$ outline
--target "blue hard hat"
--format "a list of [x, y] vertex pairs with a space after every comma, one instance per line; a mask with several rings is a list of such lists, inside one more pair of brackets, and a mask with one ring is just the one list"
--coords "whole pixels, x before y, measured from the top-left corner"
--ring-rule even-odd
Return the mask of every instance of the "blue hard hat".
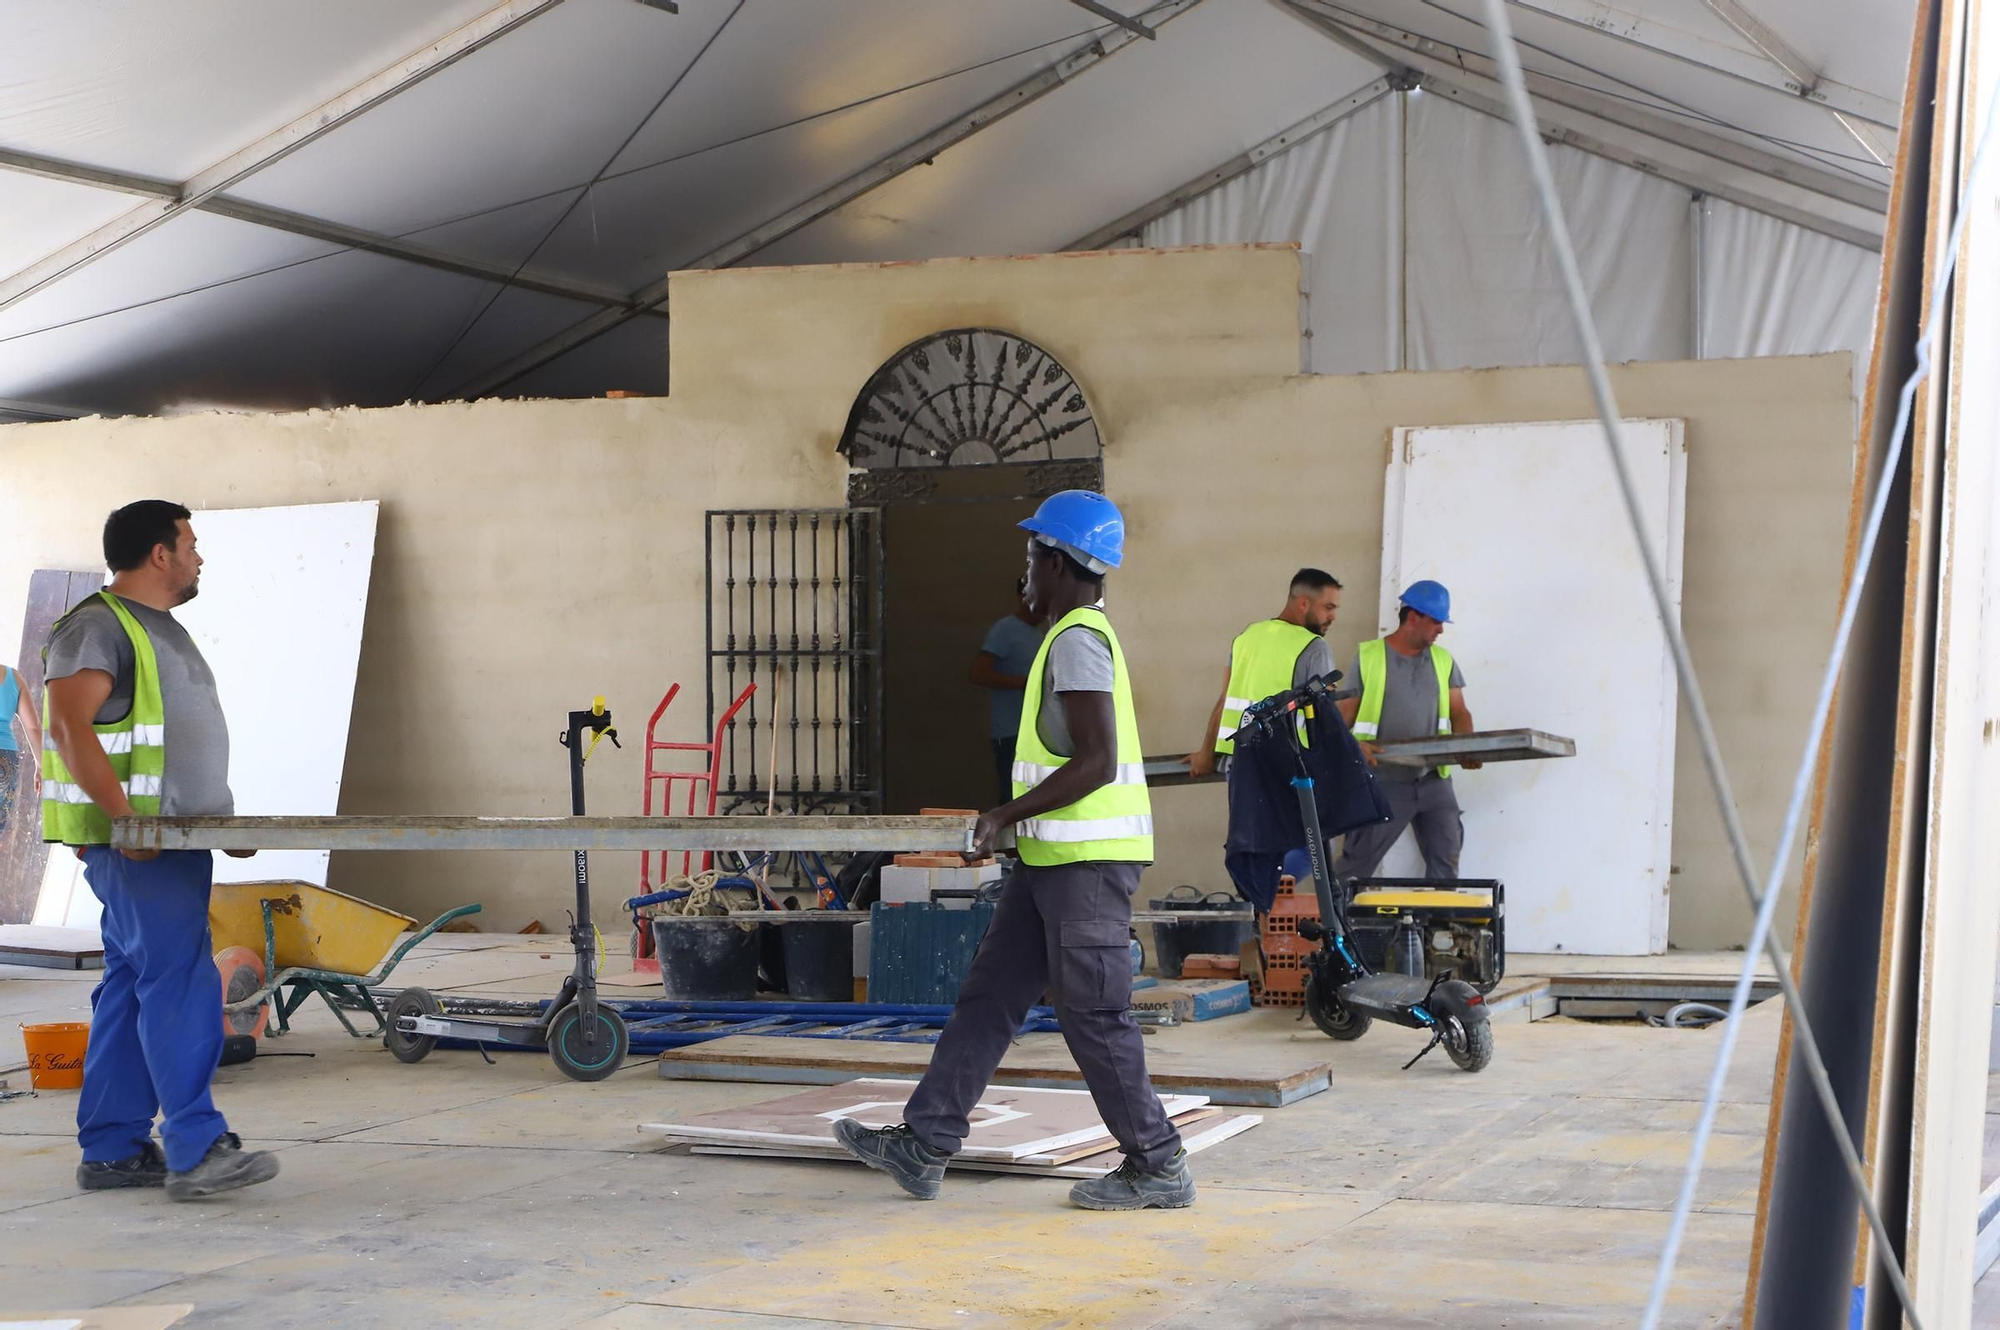
[[1450, 593], [1440, 582], [1426, 579], [1412, 583], [1400, 596], [1401, 604], [1441, 622], [1450, 623]]
[[1096, 573], [1121, 566], [1125, 523], [1117, 506], [1101, 494], [1087, 490], [1066, 490], [1046, 498], [1033, 516], [1018, 525], [1036, 536], [1040, 541], [1069, 553]]

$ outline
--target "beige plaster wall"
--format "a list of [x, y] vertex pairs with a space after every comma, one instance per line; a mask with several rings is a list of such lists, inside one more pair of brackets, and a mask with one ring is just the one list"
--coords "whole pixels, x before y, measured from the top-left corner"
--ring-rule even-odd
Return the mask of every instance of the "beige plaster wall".
[[[11, 659], [30, 570], [95, 564], [102, 513], [131, 498], [169, 494], [201, 508], [381, 499], [382, 521], [343, 802], [344, 812], [552, 814], [564, 809], [562, 754], [552, 741], [563, 711], [601, 690], [633, 736], [670, 680], [702, 692], [702, 513], [714, 507], [839, 505], [846, 467], [833, 450], [856, 392], [887, 356], [930, 331], [984, 323], [1036, 339], [1065, 362], [1089, 392], [1105, 438], [1108, 482], [1131, 522], [1130, 568], [1114, 582], [1114, 608], [1136, 669], [1148, 751], [1183, 751], [1199, 739], [1229, 636], [1277, 607], [1285, 577], [1302, 562], [1332, 568], [1351, 588], [1333, 643], [1342, 655], [1375, 624], [1383, 471], [1392, 426], [1588, 417], [1583, 378], [1570, 368], [1299, 379], [1297, 251], [1273, 247], [689, 273], [674, 283], [674, 396], [660, 400], [506, 402], [306, 413], [83, 421], [0, 429], [0, 659]], [[1690, 458], [1684, 621], [1705, 678], [1753, 840], [1769, 845], [1803, 729], [1809, 684], [1830, 638], [1853, 438], [1847, 358], [1620, 366], [1613, 376], [1627, 414], [1686, 418]], [[335, 883], [419, 914], [482, 899], [491, 928], [559, 918], [567, 874], [560, 855], [353, 856], [335, 865]], [[1691, 745], [1680, 745], [1672, 938], [1702, 948], [1740, 940], [1747, 917]], [[1162, 791], [1161, 861], [1147, 887], [1220, 880], [1221, 791]], [[636, 813], [640, 764], [629, 751], [591, 764], [592, 809]], [[628, 856], [599, 862], [601, 920], [637, 871]], [[937, 666], [962, 674], [962, 651]]]
[[[1115, 583], [1114, 611], [1134, 666], [1148, 751], [1184, 751], [1196, 743], [1219, 686], [1229, 638], [1247, 622], [1281, 608], [1285, 581], [1300, 564], [1323, 565], [1347, 584], [1342, 616], [1328, 636], [1340, 661], [1376, 630], [1384, 472], [1393, 427], [1592, 418], [1585, 380], [1573, 367], [1270, 380], [1157, 399], [1127, 424], [1122, 448], [1108, 455], [1107, 485], [1128, 516], [1128, 564]], [[1612, 370], [1621, 411], [1632, 417], [1684, 417], [1688, 454], [1683, 622], [1711, 706], [1754, 852], [1769, 856], [1834, 623], [1851, 472], [1853, 415], [1848, 355], [1780, 359], [1627, 365]], [[1749, 912], [1725, 845], [1715, 803], [1684, 720], [1677, 760], [1670, 940], [1678, 948], [1737, 946], [1748, 931]], [[1148, 888], [1186, 881], [1220, 886], [1225, 813], [1220, 786], [1159, 791], [1160, 863]], [[1524, 539], [1560, 539], [1558, 521], [1522, 535]], [[1467, 696], [1477, 716], [1482, 702], [1475, 680]]]
[[[380, 499], [381, 520], [341, 811], [549, 815], [567, 811], [564, 753], [553, 742], [565, 712], [601, 691], [633, 738], [670, 681], [683, 682], [681, 737], [697, 738], [703, 684], [703, 513], [710, 508], [841, 505], [847, 466], [834, 450], [856, 394], [881, 362], [921, 335], [955, 326], [998, 325], [1038, 341], [1075, 368], [1111, 441], [1162, 385], [1294, 372], [1298, 361], [1298, 256], [1293, 246], [687, 273], [674, 282], [674, 393], [667, 399], [492, 402], [384, 409], [112, 419], [0, 427], [0, 661], [14, 659], [30, 572], [37, 567], [95, 567], [103, 514], [136, 497], [171, 496], [198, 509]], [[557, 921], [568, 894], [563, 856], [501, 854], [341, 856], [332, 884], [423, 916], [480, 899], [489, 929]], [[589, 805], [599, 813], [638, 812], [641, 765], [635, 753], [601, 748], [589, 771]], [[599, 857], [598, 917], [609, 926], [637, 870], [633, 855]]]

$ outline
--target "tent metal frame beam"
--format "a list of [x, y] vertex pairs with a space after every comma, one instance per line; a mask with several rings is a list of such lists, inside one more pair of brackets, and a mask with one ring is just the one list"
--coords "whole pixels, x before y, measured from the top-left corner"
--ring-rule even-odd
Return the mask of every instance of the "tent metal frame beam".
[[[1704, 0], [1708, 8], [1761, 51], [1790, 78], [1809, 90], [1819, 87], [1824, 80], [1822, 73], [1746, 6], [1737, 0]], [[1871, 124], [1864, 124], [1839, 109], [1827, 108], [1834, 118], [1862, 148], [1880, 164], [1888, 166], [1894, 154], [1893, 136]]]
[[[1633, 127], [1639, 113], [1626, 108], [1615, 122], [1599, 111], [1572, 105], [1577, 90], [1544, 81], [1542, 88], [1560, 88], [1564, 101], [1560, 103], [1541, 93], [1534, 98], [1542, 137], [1672, 182], [1697, 194], [1712, 196], [1869, 250], [1881, 250], [1882, 228], [1867, 203], [1847, 205], [1872, 217], [1867, 221], [1829, 216], [1812, 208], [1809, 197], [1832, 185], [1827, 174], [1738, 144], [1727, 149], [1728, 157], [1719, 156], [1725, 141], [1658, 119], [1657, 132]], [[1283, 0], [1288, 6], [1344, 44], [1363, 43], [1387, 67], [1395, 68], [1399, 60], [1419, 78], [1422, 87], [1491, 117], [1509, 119], [1496, 83], [1475, 69], [1488, 63], [1382, 22], [1333, 16], [1315, 7], [1319, 0]], [[1800, 197], [1784, 199], [1745, 178], [1746, 174], [1773, 180]], [[1387, 52], [1362, 39], [1367, 35], [1391, 42], [1396, 49]], [[1620, 130], [1644, 136], [1644, 142], [1621, 139]], [[1426, 47], [1451, 54], [1429, 54]]]
[[[1527, 86], [1537, 105], [1565, 108], [1647, 136], [1885, 217], [1888, 205], [1888, 189], [1855, 175], [1829, 170], [1688, 125], [1672, 118], [1534, 71], [1525, 71]], [[1305, 17], [1344, 27], [1349, 35], [1371, 37], [1442, 64], [1430, 67], [1438, 77], [1450, 78], [1464, 72], [1497, 86], [1497, 68], [1489, 57], [1381, 21], [1355, 18], [1351, 11], [1340, 12], [1313, 0], [1286, 0]], [[1376, 59], [1383, 60], [1384, 52], [1361, 44], [1352, 49], [1373, 50]]]
[[1124, 237], [1141, 234], [1148, 224], [1243, 175], [1264, 162], [1298, 146], [1396, 91], [1404, 81], [1394, 74], [1385, 74], [1336, 102], [1255, 145], [1214, 168], [1065, 246], [1066, 251], [1093, 251]]
[[1764, 54], [1748, 52], [1658, 22], [1595, 0], [1505, 0], [1509, 5], [1540, 16], [1582, 27], [1711, 72], [1812, 103], [1893, 132], [1900, 128], [1900, 102], [1824, 78], [1806, 84]]
[[1103, 18], [1132, 33], [1147, 40], [1157, 40], [1157, 33], [1151, 28], [1135, 19], [1125, 15], [1098, 0], [1069, 0], [1073, 5], [1097, 16]]
[[0, 309], [6, 308], [73, 273], [180, 214], [201, 204], [555, 7], [564, 0], [505, 0], [457, 29], [434, 40], [285, 125], [261, 137], [180, 184], [172, 197], [155, 197], [0, 282]]
[[[465, 256], [335, 222], [217, 194], [196, 206], [199, 211], [482, 280], [496, 281], [553, 296], [606, 307], [625, 308], [630, 304], [623, 293], [528, 270], [517, 275], [510, 266]], [[9, 149], [0, 149], [0, 169], [157, 199], [177, 199], [180, 187], [174, 182], [78, 164]], [[649, 310], [648, 315], [665, 318], [661, 311]]]
[[[1097, 40], [765, 222], [682, 266], [677, 271], [725, 268], [743, 260], [919, 166], [1092, 69], [1141, 38], [1123, 28]], [[601, 311], [509, 358], [497, 367], [458, 386], [448, 398], [466, 399], [487, 395], [626, 322], [639, 310], [655, 307], [667, 299], [671, 273], [633, 292], [627, 309]], [[1192, 10], [1202, 0], [1167, 0], [1149, 12], [1155, 29]]]

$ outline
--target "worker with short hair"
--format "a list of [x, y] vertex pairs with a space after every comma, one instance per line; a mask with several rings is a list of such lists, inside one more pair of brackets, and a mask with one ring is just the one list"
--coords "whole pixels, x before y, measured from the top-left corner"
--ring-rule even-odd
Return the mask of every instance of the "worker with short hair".
[[1252, 624], [1233, 640], [1225, 682], [1205, 732], [1208, 742], [1187, 757], [1191, 774], [1202, 778], [1216, 771], [1218, 756], [1226, 757], [1233, 752], [1233, 736], [1239, 726], [1242, 712], [1253, 703], [1304, 684], [1307, 679], [1332, 673], [1335, 662], [1323, 637], [1338, 615], [1343, 584], [1329, 573], [1312, 567], [1301, 568], [1290, 582], [1286, 604], [1278, 616]]
[[[1450, 651], [1436, 643], [1451, 618], [1448, 589], [1434, 580], [1412, 582], [1399, 599], [1398, 626], [1387, 637], [1362, 643], [1336, 697], [1337, 706], [1376, 771], [1391, 808], [1391, 820], [1347, 832], [1341, 854], [1329, 871], [1336, 878], [1370, 878], [1406, 828], [1414, 827], [1428, 880], [1456, 881], [1463, 840], [1462, 816], [1447, 766], [1377, 765], [1378, 746], [1386, 742], [1473, 731], [1473, 720], [1463, 696], [1465, 680]], [[1478, 769], [1480, 762], [1464, 762], [1467, 770]]]
[[[190, 1200], [269, 1180], [278, 1173], [277, 1157], [244, 1150], [211, 1099], [211, 1082], [222, 1050], [222, 989], [212, 954], [207, 912], [214, 868], [209, 851], [111, 850], [112, 820], [129, 817], [231, 815], [228, 734], [213, 674], [186, 630], [170, 612], [196, 596], [202, 561], [185, 506], [149, 499], [113, 511], [103, 529], [103, 550], [112, 581], [55, 623], [44, 653], [43, 839], [75, 847], [91, 889], [102, 904], [103, 977], [92, 993], [92, 1018], [77, 1117], [82, 1155], [77, 1184], [87, 1190], [163, 1186], [172, 1201]], [[162, 1116], [162, 1148], [151, 1136], [155, 1114]]]
[[989, 731], [994, 761], [998, 801], [1005, 802], [1011, 795], [1011, 776], [1027, 674], [1043, 638], [1043, 622], [1029, 609], [1026, 599], [1026, 576], [1017, 580], [1015, 611], [992, 624], [969, 670], [970, 683], [989, 690]]
[[1118, 508], [1101, 494], [1078, 490], [1052, 495], [1022, 527], [1030, 532], [1026, 597], [1030, 610], [1053, 624], [1029, 670], [1012, 776], [1013, 799], [979, 817], [967, 859], [985, 858], [1006, 829], [1016, 828], [1018, 861], [1011, 865], [994, 914], [925, 1074], [905, 1105], [902, 1125], [872, 1130], [846, 1118], [833, 1124], [838, 1141], [859, 1160], [890, 1175], [910, 1194], [926, 1201], [939, 1195], [946, 1163], [963, 1145], [974, 1110], [1031, 1007], [1047, 990], [1069, 1047], [1106, 1127], [1126, 1156], [1119, 1169], [1071, 1188], [1072, 1203], [1096, 1211], [1185, 1207], [1197, 1194], [1180, 1137], [1149, 1081], [1141, 1032], [1129, 1013], [1132, 973], [1128, 947], [1132, 897], [1153, 854], [1153, 826], [1131, 683], [1124, 654], [1103, 607], [1104, 574], [1122, 563], [1124, 524]]

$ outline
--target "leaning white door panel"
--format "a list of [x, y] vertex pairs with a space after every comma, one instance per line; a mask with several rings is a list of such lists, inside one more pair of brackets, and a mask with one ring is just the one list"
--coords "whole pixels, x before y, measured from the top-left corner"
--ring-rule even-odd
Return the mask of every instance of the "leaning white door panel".
[[[1623, 954], [1663, 953], [1667, 934], [1677, 698], [1669, 654], [1597, 421], [1400, 429], [1395, 434], [1385, 489], [1382, 632], [1393, 628], [1397, 593], [1412, 580], [1434, 577], [1451, 589], [1454, 621], [1442, 640], [1459, 661], [1467, 680], [1466, 699], [1480, 730], [1531, 727], [1575, 738], [1575, 758], [1501, 764], [1453, 777], [1466, 818], [1462, 876], [1499, 878], [1507, 884], [1509, 950]], [[1685, 485], [1683, 426], [1679, 420], [1628, 420], [1621, 429], [1654, 555], [1664, 563], [1676, 614], [1679, 606]], [[1406, 836], [1382, 867], [1384, 875], [1419, 871], [1412, 838]]]

